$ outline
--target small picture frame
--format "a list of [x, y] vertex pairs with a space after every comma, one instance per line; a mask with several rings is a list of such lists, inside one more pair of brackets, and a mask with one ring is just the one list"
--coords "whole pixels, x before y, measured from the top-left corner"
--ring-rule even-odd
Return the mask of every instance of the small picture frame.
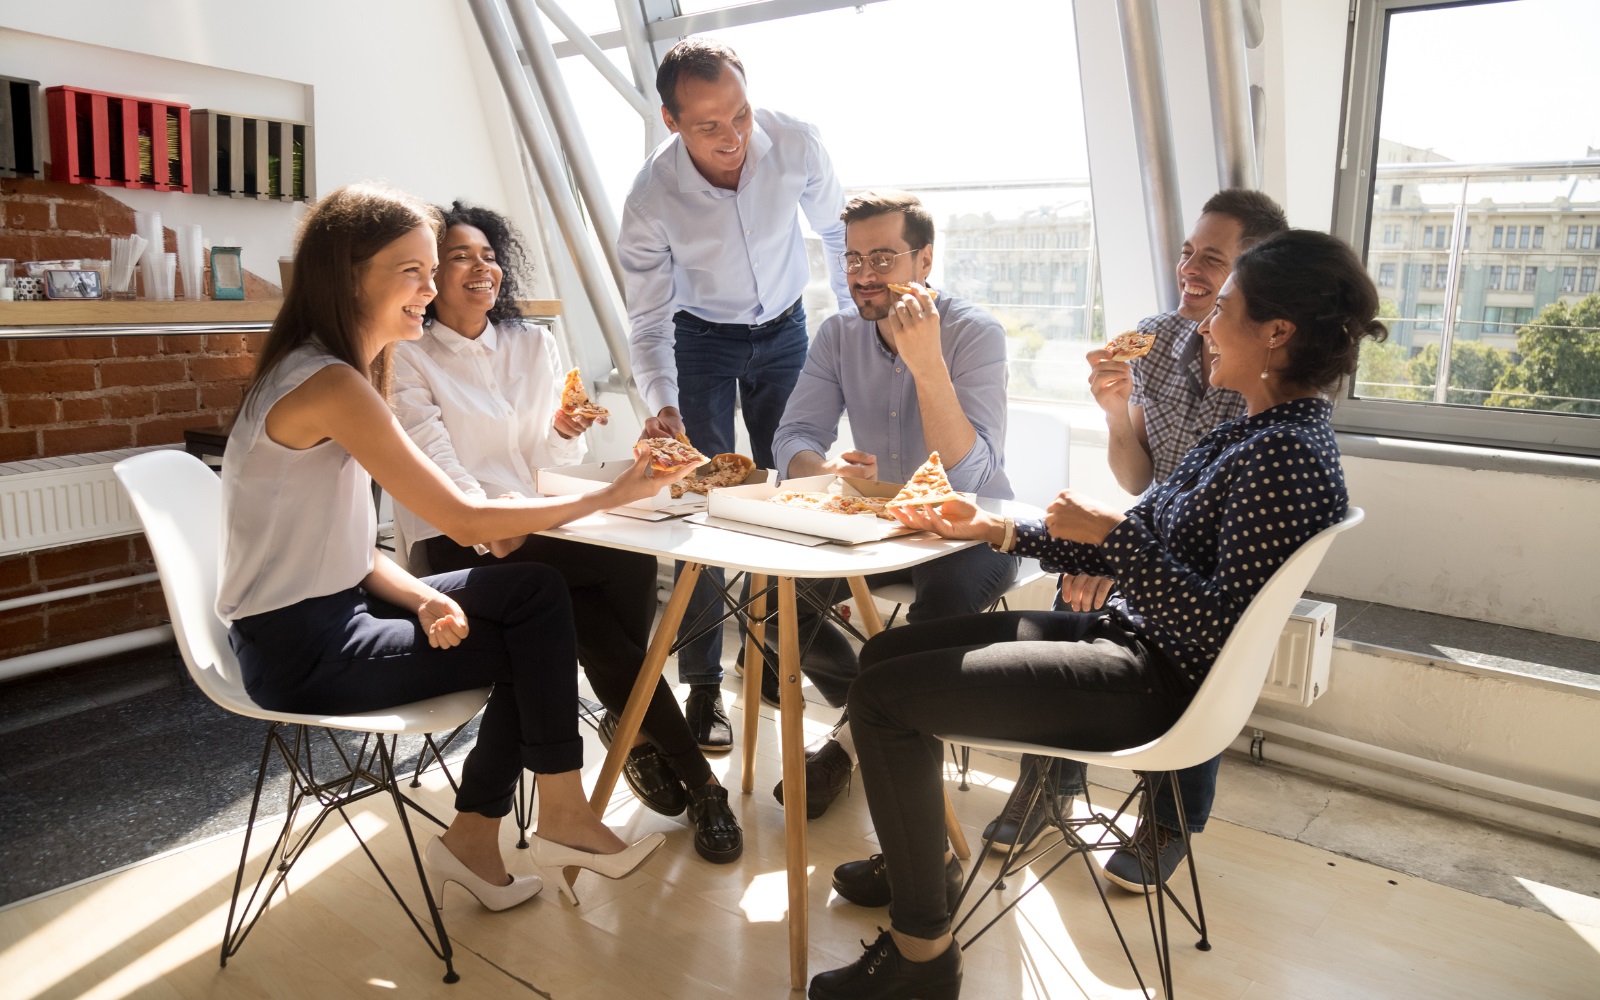
[[245, 298], [242, 262], [242, 249], [237, 247], [213, 247], [210, 254], [212, 285], [212, 297], [217, 300], [241, 300]]
[[99, 299], [103, 297], [103, 291], [98, 270], [80, 269], [46, 269], [43, 273], [44, 290], [46, 298], [52, 300], [74, 299]]

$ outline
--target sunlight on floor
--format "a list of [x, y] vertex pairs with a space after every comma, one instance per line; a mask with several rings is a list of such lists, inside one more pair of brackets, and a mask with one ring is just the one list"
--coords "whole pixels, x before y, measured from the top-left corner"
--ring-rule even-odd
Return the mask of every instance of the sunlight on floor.
[[1551, 913], [1563, 921], [1580, 937], [1600, 952], [1600, 899], [1595, 898], [1516, 876], [1516, 881]]
[[[0, 969], [8, 966], [23, 975], [4, 979], [27, 996], [47, 991], [142, 933], [167, 923], [176, 912], [190, 907], [199, 896], [220, 886], [230, 889], [236, 860], [224, 867], [220, 856], [210, 866], [190, 865], [186, 869], [194, 883], [193, 892], [162, 907], [149, 907], [149, 899], [172, 888], [155, 866], [134, 871], [129, 878], [108, 880], [103, 887], [0, 954]], [[123, 997], [160, 978], [164, 972], [203, 953], [217, 951], [229, 906], [225, 891], [218, 905], [194, 916], [182, 929], [168, 933], [129, 964], [95, 986], [85, 997]], [[275, 909], [293, 894], [294, 883], [305, 884], [332, 869], [360, 847], [349, 835], [316, 837], [296, 862], [291, 879], [273, 898], [270, 908]], [[270, 818], [258, 825], [246, 874], [245, 895], [282, 823]], [[390, 826], [382, 817], [363, 811], [349, 816], [362, 838], [373, 839]], [[140, 912], [141, 920], [113, 923], [96, 919], [96, 915], [108, 912]], [[227, 858], [237, 859], [237, 844], [230, 838], [218, 843]], [[96, 927], [92, 947], [84, 948], [86, 926]]]
[[[788, 913], [788, 883], [786, 870], [779, 870], [755, 875], [739, 900], [739, 906], [751, 923], [773, 923], [785, 921]], [[815, 875], [815, 866], [807, 866], [808, 877]]]

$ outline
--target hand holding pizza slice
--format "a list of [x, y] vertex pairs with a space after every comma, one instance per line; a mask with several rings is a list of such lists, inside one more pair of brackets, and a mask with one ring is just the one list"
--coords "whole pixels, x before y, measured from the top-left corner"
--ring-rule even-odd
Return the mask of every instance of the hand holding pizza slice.
[[609, 416], [609, 410], [592, 402], [586, 391], [578, 368], [574, 368], [566, 374], [561, 395], [561, 410], [570, 416], [581, 417], [591, 420], [603, 420]]
[[916, 470], [898, 494], [888, 502], [887, 507], [891, 508], [913, 506], [934, 506], [961, 496], [952, 489], [938, 452], [934, 450], [923, 465]]

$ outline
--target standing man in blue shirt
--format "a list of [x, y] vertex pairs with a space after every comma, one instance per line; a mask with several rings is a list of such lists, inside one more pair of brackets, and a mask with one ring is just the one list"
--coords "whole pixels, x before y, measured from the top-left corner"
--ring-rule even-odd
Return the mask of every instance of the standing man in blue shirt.
[[[993, 316], [968, 301], [915, 286], [911, 293], [892, 293], [888, 284], [926, 283], [933, 261], [933, 217], [913, 194], [886, 190], [853, 197], [844, 209], [845, 250], [837, 259], [855, 307], [829, 318], [820, 326], [773, 443], [776, 467], [786, 479], [830, 473], [897, 483], [907, 481], [933, 450], [939, 452], [953, 489], [999, 500], [1014, 497], [1002, 459], [1008, 404], [1005, 330]], [[906, 570], [867, 577], [870, 586], [909, 580], [916, 591], [906, 619], [915, 622], [983, 611], [1003, 594], [1016, 577], [1018, 559], [979, 545]], [[801, 608], [800, 635], [814, 638], [801, 665], [828, 703], [841, 706], [860, 667], [854, 647], [817, 612], [849, 592], [842, 581], [820, 580], [803, 585], [817, 600]], [[808, 816], [819, 817], [848, 781], [855, 757], [846, 723], [806, 762]], [[852, 447], [831, 459], [826, 457], [839, 435], [840, 418], [848, 413]]]
[[[631, 333], [631, 356], [637, 385], [653, 416], [645, 422], [645, 436], [673, 437], [683, 432], [705, 454], [735, 451], [735, 399], [742, 409], [756, 466], [773, 469], [772, 438], [808, 351], [802, 298], [809, 274], [799, 215], [803, 213], [831, 256], [843, 251], [842, 190], [814, 126], [782, 113], [751, 107], [742, 63], [732, 50], [709, 39], [687, 38], [663, 58], [656, 79], [665, 124], [674, 136], [650, 154], [625, 201], [619, 243]], [[679, 677], [691, 687], [684, 713], [703, 751], [729, 751], [733, 737], [721, 699], [721, 632], [716, 629], [679, 651]], [[712, 580], [700, 581], [679, 636], [693, 632], [696, 619], [719, 604]], [[842, 309], [849, 303], [843, 275], [835, 274], [832, 283]], [[707, 570], [720, 584], [721, 570]]]
[[[1176, 273], [1181, 295], [1179, 309], [1140, 320], [1137, 331], [1155, 336], [1153, 350], [1136, 362], [1116, 362], [1102, 349], [1088, 352], [1090, 391], [1107, 416], [1109, 465], [1122, 489], [1140, 495], [1169, 478], [1191, 448], [1218, 424], [1245, 414], [1245, 400], [1239, 393], [1211, 385], [1209, 375], [1215, 359], [1204, 351], [1199, 332], [1238, 256], [1251, 246], [1289, 228], [1283, 210], [1268, 195], [1249, 189], [1228, 189], [1211, 196], [1181, 250]], [[1176, 806], [1170, 793], [1157, 797], [1155, 830], [1140, 827], [1134, 836], [1142, 851], [1153, 848], [1163, 883], [1185, 858]], [[1177, 773], [1189, 832], [1202, 832], [1209, 818], [1221, 756]], [[1092, 612], [1104, 606], [1115, 581], [1093, 575], [1064, 576], [1056, 609]], [[1134, 851], [1119, 848], [1103, 865], [1109, 881], [1133, 891], [1149, 891]], [[1021, 827], [1019, 814], [1004, 813], [984, 832], [1000, 844], [1013, 843]], [[1058, 794], [1073, 794], [1083, 791], [1083, 765], [1062, 761]], [[1024, 844], [1035, 838], [1043, 824], [1035, 822], [1023, 834]], [[1023, 780], [1032, 780], [1037, 773], [1025, 763]]]

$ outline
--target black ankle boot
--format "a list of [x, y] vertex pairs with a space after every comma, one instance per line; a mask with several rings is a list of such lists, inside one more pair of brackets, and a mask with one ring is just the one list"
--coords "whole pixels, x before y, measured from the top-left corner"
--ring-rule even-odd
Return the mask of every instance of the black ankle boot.
[[851, 965], [819, 974], [812, 979], [808, 993], [809, 1000], [958, 1000], [962, 978], [962, 959], [960, 946], [953, 941], [944, 953], [927, 962], [910, 962], [901, 955], [889, 932], [883, 931], [874, 943], [868, 945], [861, 959]]

